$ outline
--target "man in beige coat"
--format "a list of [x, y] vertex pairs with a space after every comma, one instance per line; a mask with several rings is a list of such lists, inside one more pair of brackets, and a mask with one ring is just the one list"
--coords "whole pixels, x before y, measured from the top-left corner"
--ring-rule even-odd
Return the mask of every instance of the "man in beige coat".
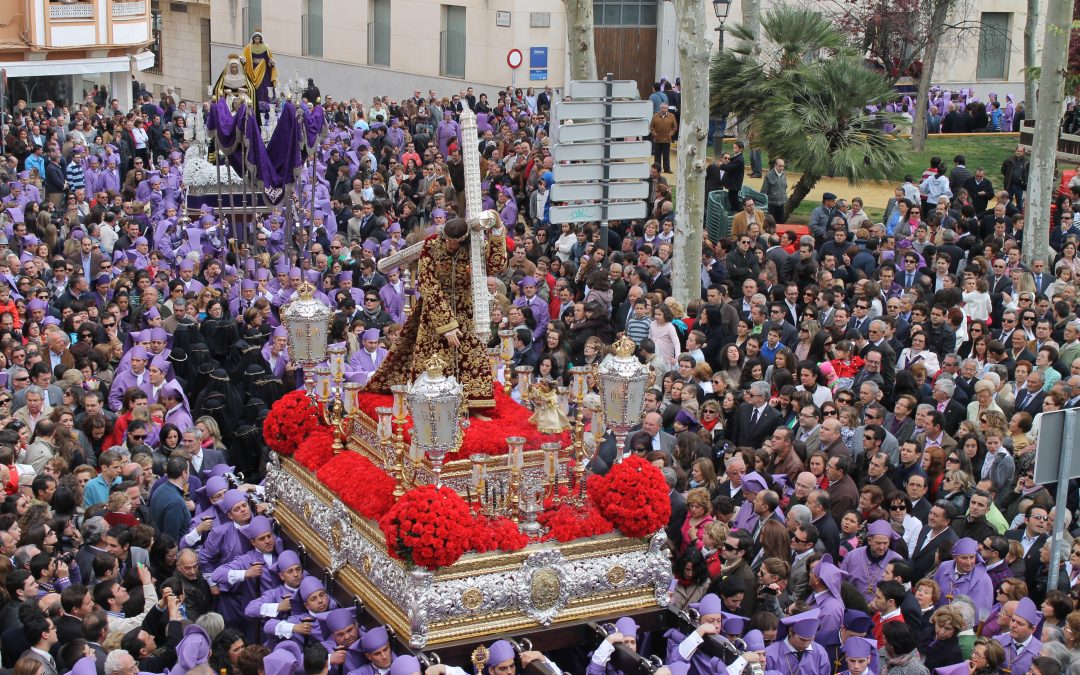
[[670, 151], [672, 139], [678, 128], [678, 124], [673, 114], [669, 112], [669, 107], [667, 103], [662, 103], [658, 112], [653, 115], [650, 124], [650, 130], [654, 160], [655, 164], [661, 166], [664, 173], [670, 173]]

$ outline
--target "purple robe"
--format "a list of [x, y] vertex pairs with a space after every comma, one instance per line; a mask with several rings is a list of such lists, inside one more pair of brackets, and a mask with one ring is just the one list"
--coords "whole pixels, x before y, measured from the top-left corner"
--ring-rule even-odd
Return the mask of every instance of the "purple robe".
[[[840, 644], [839, 632], [843, 624], [843, 617], [845, 608], [843, 602], [838, 598], [833, 596], [829, 590], [818, 593], [811, 594], [807, 601], [811, 608], [817, 608], [821, 612], [819, 628], [814, 641], [825, 647], [832, 645]], [[829, 660], [825, 656], [826, 663]]]
[[[378, 347], [375, 353], [371, 354], [365, 349], [361, 349], [354, 353], [350, 358], [347, 370], [348, 373], [366, 373], [370, 378], [370, 374], [375, 372], [384, 361], [389, 351], [384, 348]], [[366, 383], [366, 378], [361, 378]]]
[[100, 172], [98, 178], [98, 191], [111, 191], [115, 193], [119, 193], [121, 184], [118, 172], [115, 168], [107, 168]]
[[389, 127], [386, 132], [386, 140], [390, 146], [395, 147], [400, 151], [403, 151], [405, 147], [405, 137], [403, 129], [399, 127]]
[[111, 410], [118, 411], [122, 409], [122, 401], [124, 392], [129, 388], [134, 387], [142, 388], [145, 392], [150, 386], [149, 381], [149, 373], [144, 369], [142, 376], [142, 386], [138, 382], [138, 376], [129, 370], [122, 370], [116, 374], [109, 392], [108, 400]]
[[181, 404], [166, 412], [165, 418], [165, 422], [176, 425], [178, 429], [183, 430], [192, 428], [194, 424], [190, 413], [185, 409], [184, 405]]
[[[217, 567], [211, 574], [210, 582], [218, 587], [219, 591], [216, 602], [217, 610], [223, 617], [228, 625], [238, 626], [243, 623], [246, 606], [261, 595], [263, 590], [282, 585], [279, 576], [269, 568], [277, 558], [277, 553], [270, 554], [271, 562], [267, 563], [263, 554], [253, 549]], [[261, 577], [254, 579], [241, 579], [235, 582], [229, 582], [230, 571], [246, 570], [256, 563], [263, 563]], [[256, 623], [247, 624], [252, 639], [254, 639]], [[282, 550], [281, 540], [276, 537], [276, 551]]]
[[271, 374], [276, 378], [280, 378], [284, 376], [286, 368], [289, 358], [288, 349], [283, 350], [275, 363], [273, 359], [272, 354], [271, 343], [267, 342], [262, 348], [262, 355], [269, 365]]
[[957, 578], [954, 561], [948, 561], [941, 564], [934, 579], [938, 584], [941, 590], [941, 596], [937, 606], [949, 604], [957, 597], [963, 595], [969, 596], [974, 602], [976, 607], [991, 607], [994, 603], [994, 585], [987, 572], [984, 564], [977, 563], [970, 573], [961, 575]]
[[849, 552], [844, 558], [839, 566], [841, 570], [847, 574], [847, 580], [861, 592], [868, 603], [873, 600], [878, 583], [882, 580], [887, 565], [892, 561], [902, 557], [894, 551], [890, 550], [877, 561], [871, 560], [868, 548], [864, 546]]
[[379, 294], [384, 310], [391, 316], [393, 321], [398, 324], [405, 324], [404, 308], [405, 304], [405, 298], [404, 282], [399, 281], [397, 284], [401, 286], [401, 290], [395, 289], [393, 284], [388, 282], [379, 289]]
[[451, 143], [458, 140], [460, 132], [460, 125], [451, 119], [443, 119], [439, 124], [436, 136], [437, 142], [441, 155], [445, 158], [449, 158], [449, 147]]
[[547, 327], [550, 322], [550, 311], [548, 305], [538, 295], [534, 295], [531, 300], [522, 295], [514, 301], [514, 305], [520, 307], [529, 307], [536, 322], [536, 327], [533, 331], [533, 335], [534, 341], [541, 341], [545, 335]]
[[264, 613], [264, 607], [271, 604], [277, 605], [287, 596], [296, 599], [299, 592], [299, 588], [291, 588], [281, 583], [278, 576], [278, 586], [267, 588], [262, 593], [247, 604], [244, 611], [244, 616], [249, 619], [265, 620], [269, 618], [285, 619], [285, 615], [277, 614], [271, 617]]
[[993, 637], [1002, 647], [1005, 653], [1005, 663], [999, 667], [999, 671], [1008, 675], [1023, 675], [1029, 672], [1033, 659], [1039, 657], [1042, 644], [1033, 634], [1023, 650], [1017, 653], [1013, 639], [1010, 634], [1007, 632]]
[[677, 629], [673, 628], [663, 634], [667, 639], [667, 657], [665, 662], [669, 664], [678, 663], [691, 663], [689, 673], [696, 673], [700, 675], [710, 675], [714, 673], [720, 673], [724, 670], [722, 662], [715, 657], [708, 656], [701, 648], [694, 651], [689, 660], [683, 658], [679, 651], [678, 647], [688, 636]]
[[241, 534], [239, 530], [232, 521], [228, 521], [210, 530], [205, 543], [198, 553], [199, 570], [204, 574], [209, 574], [222, 565], [252, 550], [249, 540]]
[[766, 671], [776, 671], [785, 675], [829, 675], [833, 670], [824, 646], [816, 641], [812, 643], [801, 659], [785, 638], [767, 646], [765, 652], [766, 662], [765, 667]]

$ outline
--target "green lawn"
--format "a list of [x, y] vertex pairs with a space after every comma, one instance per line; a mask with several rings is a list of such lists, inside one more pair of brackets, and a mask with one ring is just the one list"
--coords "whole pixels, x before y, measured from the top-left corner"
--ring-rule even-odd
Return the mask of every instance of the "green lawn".
[[[1019, 140], [1018, 134], [988, 134], [954, 136], [929, 138], [924, 151], [916, 153], [912, 151], [907, 154], [907, 160], [896, 172], [896, 184], [900, 183], [905, 175], [910, 174], [917, 178], [929, 165], [931, 157], [937, 156], [945, 160], [950, 169], [953, 165], [953, 158], [959, 154], [964, 154], [967, 166], [973, 170], [980, 166], [984, 167], [991, 180], [1000, 179], [1000, 165], [1012, 153]], [[910, 148], [910, 140], [901, 138], [901, 143]], [[732, 139], [726, 139], [725, 147], [730, 149]], [[713, 154], [711, 147], [708, 152], [710, 158]]]

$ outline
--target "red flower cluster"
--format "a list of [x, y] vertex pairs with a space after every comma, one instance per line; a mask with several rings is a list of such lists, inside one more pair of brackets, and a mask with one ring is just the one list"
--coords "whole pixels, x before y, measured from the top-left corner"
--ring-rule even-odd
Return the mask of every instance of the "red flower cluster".
[[448, 487], [436, 488], [430, 484], [410, 489], [378, 522], [387, 540], [388, 552], [393, 556], [415, 565], [434, 569], [451, 565], [459, 559], [470, 547], [473, 534], [469, 531], [474, 520], [464, 500], [454, 491]]
[[293, 458], [300, 464], [312, 472], [316, 472], [334, 457], [333, 452], [333, 432], [329, 427], [320, 426], [299, 444]]
[[[569, 445], [569, 433], [558, 436], [541, 434], [528, 422], [531, 412], [515, 402], [505, 393], [500, 385], [496, 384], [494, 388], [495, 407], [484, 412], [491, 420], [471, 419], [469, 428], [465, 430], [462, 448], [458, 451], [447, 455], [445, 461], [467, 459], [470, 454], [506, 455], [508, 451], [506, 437], [521, 436], [526, 438], [526, 449], [537, 449], [540, 444], [557, 440]], [[360, 409], [373, 420], [377, 420], [376, 407], [392, 405], [392, 396], [367, 392], [363, 392], [358, 396]], [[410, 442], [411, 420], [404, 429], [406, 447]]]
[[649, 537], [669, 522], [671, 511], [668, 486], [659, 470], [641, 457], [631, 456], [618, 463], [604, 476], [592, 476], [588, 481], [588, 494], [600, 513], [626, 537]]
[[538, 522], [550, 529], [547, 538], [553, 538], [561, 542], [568, 542], [579, 538], [610, 533], [613, 529], [612, 523], [605, 519], [597, 509], [589, 503], [584, 506], [578, 506], [564, 502], [554, 509], [545, 511], [539, 515]]
[[263, 428], [264, 438], [269, 448], [279, 454], [288, 456], [293, 454], [301, 442], [320, 426], [316, 411], [304, 390], [296, 390], [287, 394], [274, 404], [266, 418]]
[[329, 460], [318, 469], [316, 477], [341, 499], [343, 503], [367, 518], [377, 520], [385, 515], [394, 505], [393, 493], [396, 485], [394, 479], [362, 455], [348, 450]]
[[476, 515], [471, 546], [478, 554], [494, 550], [515, 551], [524, 548], [529, 542], [528, 537], [520, 531], [517, 524], [505, 517], [497, 517], [491, 518], [481, 515]]

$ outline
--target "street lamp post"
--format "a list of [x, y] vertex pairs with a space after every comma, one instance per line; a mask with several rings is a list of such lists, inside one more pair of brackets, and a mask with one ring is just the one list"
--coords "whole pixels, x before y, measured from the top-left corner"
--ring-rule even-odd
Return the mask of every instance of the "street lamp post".
[[724, 24], [730, 10], [732, 0], [712, 0], [715, 15], [720, 23], [716, 29], [719, 34], [719, 50], [722, 51], [724, 46]]

